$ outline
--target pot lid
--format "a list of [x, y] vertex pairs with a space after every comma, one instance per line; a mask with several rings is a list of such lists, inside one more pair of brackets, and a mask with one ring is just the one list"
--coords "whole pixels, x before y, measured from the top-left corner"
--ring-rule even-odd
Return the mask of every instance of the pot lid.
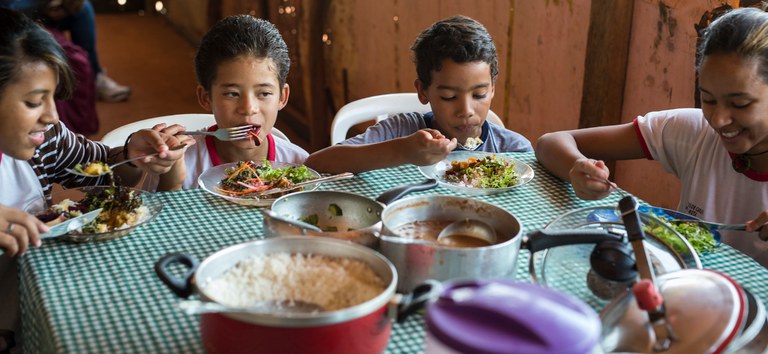
[[531, 353], [561, 353], [565, 354], [590, 353], [597, 345], [600, 333], [599, 317], [589, 306], [575, 298], [535, 284], [519, 283], [509, 280], [469, 280], [448, 284], [436, 302], [428, 307], [426, 317], [427, 329], [434, 337], [447, 346], [461, 353], [506, 353], [510, 352]]
[[[624, 291], [632, 283], [612, 281], [601, 276], [593, 270], [590, 258], [595, 256], [596, 244], [577, 244], [557, 247], [534, 253], [531, 257], [532, 265], [531, 269], [532, 275], [537, 282], [581, 299], [596, 309], [602, 309], [613, 299]], [[609, 206], [584, 208], [573, 210], [560, 216], [545, 226], [545, 230], [605, 230], [626, 238], [626, 231], [614, 208]], [[687, 242], [682, 242], [682, 236], [670, 229], [670, 234], [681, 238], [681, 244], [684, 248], [677, 251], [647, 232], [644, 246], [650, 256], [655, 274], [659, 275], [689, 268], [701, 268], [700, 258]], [[625, 252], [627, 257], [634, 259], [631, 248], [627, 244], [625, 249], [619, 249], [614, 252]], [[649, 222], [651, 218], [643, 214], [641, 218], [643, 222]]]
[[[657, 278], [657, 285], [664, 301], [666, 315], [675, 337], [670, 347], [662, 353], [722, 353], [742, 330], [745, 320], [745, 292], [732, 279], [718, 272], [709, 270], [687, 269], [676, 272], [665, 274]], [[653, 352], [654, 334], [649, 322], [647, 313], [639, 308], [632, 292], [628, 291], [605, 308], [601, 314], [603, 332], [601, 345], [606, 352]]]

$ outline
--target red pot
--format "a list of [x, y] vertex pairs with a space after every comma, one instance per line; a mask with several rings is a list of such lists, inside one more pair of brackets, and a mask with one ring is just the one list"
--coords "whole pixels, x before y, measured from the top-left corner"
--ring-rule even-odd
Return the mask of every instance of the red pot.
[[[385, 290], [376, 297], [361, 304], [340, 310], [303, 314], [274, 314], [231, 312], [208, 313], [201, 315], [200, 324], [203, 343], [207, 352], [212, 353], [254, 352], [261, 353], [381, 353], [385, 349], [390, 335], [392, 319], [389, 315], [389, 307], [398, 305], [393, 302], [397, 280], [397, 275], [394, 266], [380, 254], [365, 247], [349, 242], [327, 238], [282, 237], [254, 241], [230, 247], [213, 254], [198, 265], [193, 257], [183, 254], [170, 254], [158, 261], [155, 268], [160, 279], [179, 296], [186, 297], [196, 292], [203, 301], [213, 302], [205, 291], [206, 282], [217, 277], [240, 261], [253, 256], [277, 253], [295, 253], [322, 255], [357, 259], [369, 265], [385, 284]], [[167, 269], [173, 262], [180, 262], [191, 267], [184, 278], [175, 277]]]

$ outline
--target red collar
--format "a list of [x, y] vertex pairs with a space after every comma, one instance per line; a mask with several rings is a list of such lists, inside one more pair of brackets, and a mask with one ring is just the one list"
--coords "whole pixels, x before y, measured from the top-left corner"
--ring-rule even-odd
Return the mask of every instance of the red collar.
[[[221, 164], [221, 161], [214, 144], [214, 136], [206, 136], [205, 140], [208, 151], [209, 157], [213, 166], [217, 166]], [[275, 161], [276, 156], [275, 151], [275, 145], [273, 136], [271, 134], [267, 134], [266, 138], [267, 138], [268, 147], [267, 160], [271, 162]], [[213, 125], [206, 130], [209, 131], [214, 131], [218, 129], [218, 125]]]

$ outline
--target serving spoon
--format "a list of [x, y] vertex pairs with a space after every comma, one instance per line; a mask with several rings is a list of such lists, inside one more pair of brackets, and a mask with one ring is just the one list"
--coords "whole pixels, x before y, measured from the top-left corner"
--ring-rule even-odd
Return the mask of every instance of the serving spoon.
[[437, 238], [438, 243], [451, 245], [456, 238], [463, 237], [470, 237], [484, 241], [491, 245], [496, 244], [496, 232], [492, 227], [483, 221], [468, 218], [453, 222], [440, 231]]
[[188, 314], [221, 313], [243, 313], [254, 314], [277, 315], [293, 315], [318, 313], [324, 311], [323, 307], [315, 303], [299, 300], [269, 300], [260, 302], [252, 306], [246, 307], [232, 307], [213, 302], [207, 302], [196, 300], [183, 300], [178, 305], [179, 308]]
[[[154, 153], [148, 154], [124, 160], [108, 166], [105, 172], [98, 174], [88, 174], [71, 169], [65, 169], [66, 172], [76, 175], [86, 177], [99, 177], [106, 174], [111, 173], [112, 170], [119, 166], [124, 164], [142, 159], [146, 157], [155, 156], [159, 155], [161, 152], [156, 152]], [[170, 149], [169, 151], [175, 151], [183, 148], [187, 146], [185, 142]]]

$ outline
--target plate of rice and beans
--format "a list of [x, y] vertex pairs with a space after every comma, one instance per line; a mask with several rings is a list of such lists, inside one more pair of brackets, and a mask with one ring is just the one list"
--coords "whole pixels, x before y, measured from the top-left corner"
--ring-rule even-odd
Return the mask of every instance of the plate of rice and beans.
[[470, 195], [492, 195], [506, 192], [530, 182], [534, 176], [534, 172], [531, 167], [508, 154], [498, 154], [482, 152], [456, 150], [450, 153], [445, 159], [431, 166], [420, 166], [419, 170], [425, 177], [437, 179], [440, 185], [455, 192]]

